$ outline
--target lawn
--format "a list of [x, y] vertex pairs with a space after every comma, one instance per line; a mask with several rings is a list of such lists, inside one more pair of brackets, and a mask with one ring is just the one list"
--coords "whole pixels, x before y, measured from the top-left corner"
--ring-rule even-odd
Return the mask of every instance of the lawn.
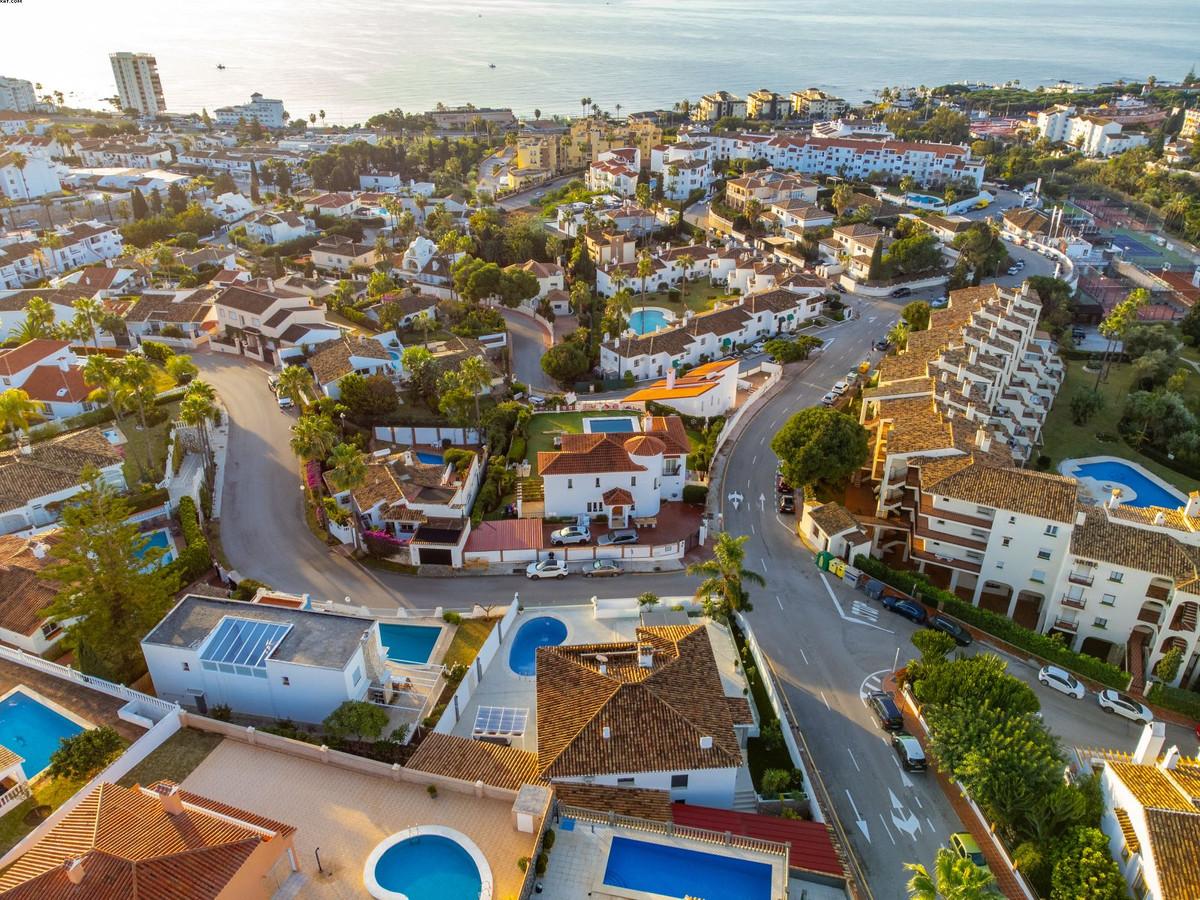
[[[557, 412], [543, 413], [532, 416], [527, 427], [527, 451], [526, 458], [536, 467], [537, 455], [539, 451], [551, 451], [555, 449], [553, 442], [555, 435], [563, 433], [583, 433], [582, 420], [586, 417], [606, 417], [620, 414], [613, 411], [596, 410], [581, 412]], [[625, 413], [630, 416], [637, 413]]]
[[[1095, 383], [1095, 375], [1084, 371], [1082, 361], [1068, 361], [1066, 378], [1042, 431], [1042, 453], [1050, 457], [1054, 469], [1063, 459], [1103, 455], [1113, 456], [1135, 461], [1185, 493], [1198, 488], [1200, 484], [1184, 475], [1149, 459], [1131, 448], [1119, 437], [1118, 424], [1122, 416], [1125, 398], [1131, 393], [1133, 370], [1129, 364], [1115, 364], [1111, 367], [1108, 380], [1099, 386], [1106, 400], [1104, 408], [1083, 426], [1074, 425], [1070, 412], [1070, 398], [1078, 390], [1089, 388]], [[1200, 392], [1200, 374], [1193, 373], [1188, 382], [1187, 393]], [[1101, 441], [1097, 435], [1111, 435], [1114, 440]]]
[[174, 402], [157, 408], [156, 412], [167, 414], [163, 420], [142, 431], [136, 413], [126, 413], [120, 429], [127, 441], [125, 452], [124, 473], [127, 484], [133, 486], [143, 480], [139, 467], [139, 460], [142, 466], [150, 458], [150, 468], [144, 480], [156, 483], [161, 480], [165, 470], [168, 437], [172, 421], [179, 414], [180, 402]]
[[41, 823], [40, 818], [31, 824], [26, 822], [26, 818], [36, 807], [45, 806], [53, 810], [58, 808], [86, 784], [89, 779], [52, 778], [48, 776], [41, 779], [33, 788], [32, 796], [7, 812], [0, 820], [0, 853], [5, 853], [9, 850]]
[[223, 739], [222, 735], [182, 728], [134, 767], [117, 783], [129, 788], [137, 784], [148, 786], [162, 779], [180, 783], [202, 762]]
[[[736, 295], [729, 294], [725, 288], [702, 282], [689, 282], [685, 304], [671, 301], [667, 292], [646, 293], [646, 305], [667, 309], [678, 314], [685, 308], [697, 313], [711, 310], [716, 300], [722, 298], [734, 299]], [[642, 302], [639, 294], [635, 292], [633, 296], [633, 305], [635, 310], [640, 308]]]
[[498, 622], [500, 618], [488, 618], [486, 619], [463, 619], [456, 629], [454, 636], [443, 660], [443, 665], [452, 666], [457, 664], [468, 665], [474, 660], [484, 642]]

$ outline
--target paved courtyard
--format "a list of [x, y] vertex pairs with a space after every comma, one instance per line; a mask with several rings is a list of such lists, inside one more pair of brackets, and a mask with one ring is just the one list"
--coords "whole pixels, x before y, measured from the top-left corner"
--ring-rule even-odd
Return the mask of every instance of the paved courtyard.
[[[182, 782], [185, 789], [298, 827], [294, 845], [305, 882], [296, 896], [319, 898], [362, 898], [365, 894], [362, 877], [365, 860], [378, 842], [399, 831], [416, 825], [442, 825], [461, 831], [477, 844], [491, 865], [496, 900], [518, 896], [524, 878], [516, 863], [520, 857], [532, 855], [534, 835], [517, 832], [512, 822], [512, 803], [444, 790], [432, 799], [423, 786], [367, 775], [226, 739]], [[318, 875], [315, 852], [319, 848], [322, 867], [329, 875]]]

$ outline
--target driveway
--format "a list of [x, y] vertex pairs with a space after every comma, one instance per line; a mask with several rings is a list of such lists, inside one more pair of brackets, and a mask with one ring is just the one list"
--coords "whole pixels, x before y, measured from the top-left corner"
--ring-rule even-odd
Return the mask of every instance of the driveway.
[[513, 375], [519, 381], [536, 390], [556, 390], [551, 379], [541, 369], [541, 359], [550, 343], [550, 337], [543, 325], [530, 316], [499, 306], [496, 307], [504, 318], [508, 328]]

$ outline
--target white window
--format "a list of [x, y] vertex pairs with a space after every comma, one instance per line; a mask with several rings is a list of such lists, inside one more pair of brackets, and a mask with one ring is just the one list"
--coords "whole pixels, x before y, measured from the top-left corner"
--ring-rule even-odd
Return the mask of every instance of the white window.
[[603, 512], [603, 501], [589, 501], [587, 504], [587, 513], [599, 513]]
[[363, 676], [361, 667], [356, 667], [353, 672], [352, 677], [352, 682], [355, 686], [361, 681]]
[[1108, 621], [1107, 618], [1101, 617], [1095, 617], [1093, 621], [1093, 626], [1099, 629], [1106, 629]]
[[1044, 535], [1049, 536], [1056, 537], [1058, 534], [1058, 525], [1049, 525], [1045, 527]]
[[1115, 606], [1116, 602], [1116, 595], [1109, 593], [1107, 593], [1102, 596], [1101, 603], [1102, 605], [1111, 606]]
[[1118, 571], [1111, 571], [1108, 580], [1115, 583], [1119, 583], [1123, 582], [1123, 573]]
[[676, 774], [671, 776], [671, 789], [683, 789], [688, 787], [688, 782], [689, 776], [686, 774]]
[[1010, 546], [1012, 538], [1010, 537], [1004, 537], [1002, 540], [1002, 547], [1006, 548]]
[[1051, 559], [1052, 555], [1052, 551], [1048, 549], [1043, 548], [1038, 550], [1038, 558], [1042, 560], [1047, 560]]
[[1045, 583], [1046, 578], [1046, 574], [1044, 570], [1033, 569], [1030, 576], [1030, 581], [1037, 583]]

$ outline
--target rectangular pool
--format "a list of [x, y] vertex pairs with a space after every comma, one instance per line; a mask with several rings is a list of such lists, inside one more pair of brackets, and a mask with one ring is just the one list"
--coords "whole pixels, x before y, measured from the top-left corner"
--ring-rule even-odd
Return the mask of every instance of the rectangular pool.
[[673, 898], [701, 897], [705, 900], [770, 900], [772, 888], [772, 866], [761, 862], [616, 836], [612, 840], [603, 882], [607, 886], [651, 893]]
[[585, 430], [589, 433], [632, 433], [637, 430], [635, 420], [631, 418], [621, 417], [600, 417], [584, 419]]
[[18, 688], [0, 700], [0, 743], [24, 759], [23, 768], [27, 778], [31, 779], [44, 770], [63, 739], [71, 737], [85, 730], [83, 726], [59, 713]]
[[137, 554], [140, 559], [144, 559], [146, 554], [155, 548], [160, 548], [166, 551], [160, 558], [156, 567], [160, 568], [169, 564], [177, 557], [174, 544], [167, 529], [159, 529], [147, 534], [148, 542]]
[[433, 626], [389, 623], [380, 625], [381, 639], [388, 659], [399, 662], [424, 664], [428, 662], [442, 630], [441, 626]]

